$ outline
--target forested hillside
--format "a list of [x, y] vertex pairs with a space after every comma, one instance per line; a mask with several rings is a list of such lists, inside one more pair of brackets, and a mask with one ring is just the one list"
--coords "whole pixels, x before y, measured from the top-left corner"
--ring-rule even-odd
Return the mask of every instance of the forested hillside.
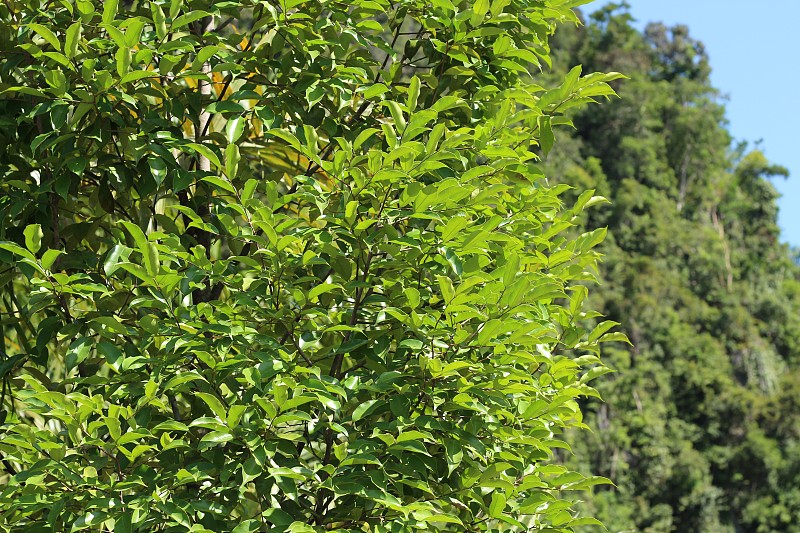
[[582, 28], [560, 30], [555, 53], [557, 65], [582, 64], [586, 71], [620, 71], [632, 78], [619, 84], [620, 101], [584, 110], [575, 116], [575, 133], [561, 132], [557, 150], [548, 157], [551, 174], [581, 190], [595, 188], [612, 202], [607, 208], [592, 211], [587, 227], [608, 226], [602, 288], [594, 293], [596, 307], [624, 326], [633, 344], [606, 351], [607, 362], [619, 371], [599, 385], [605, 401], [585, 404], [592, 434], [583, 434], [573, 457], [587, 470], [611, 478], [618, 487], [597, 490], [587, 505], [612, 531], [675, 532], [800, 532], [800, 281], [800, 271], [790, 249], [780, 242], [776, 216], [776, 191], [769, 180], [784, 179], [788, 171], [767, 161], [761, 152], [733, 142], [726, 128], [724, 101], [708, 80], [713, 60], [683, 26], [669, 28], [655, 22], [639, 33], [625, 9], [612, 6], [591, 16]]

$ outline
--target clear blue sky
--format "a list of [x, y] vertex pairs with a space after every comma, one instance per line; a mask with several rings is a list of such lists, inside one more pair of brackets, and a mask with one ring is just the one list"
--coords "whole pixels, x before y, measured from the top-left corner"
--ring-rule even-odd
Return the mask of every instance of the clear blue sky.
[[[763, 141], [760, 148], [772, 162], [787, 167], [791, 174], [788, 179], [774, 178], [773, 182], [782, 195], [779, 201], [779, 221], [782, 231], [782, 240], [800, 248], [800, 136], [797, 131], [800, 126], [800, 39], [800, 0], [770, 0], [762, 2], [739, 0], [628, 0], [632, 14], [637, 20], [637, 27], [643, 28], [648, 21], [661, 21], [668, 25], [686, 24], [694, 38], [703, 42], [710, 57], [713, 85], [729, 98], [726, 104], [730, 131], [736, 140]], [[588, 12], [611, 2], [600, 0], [583, 7]]]

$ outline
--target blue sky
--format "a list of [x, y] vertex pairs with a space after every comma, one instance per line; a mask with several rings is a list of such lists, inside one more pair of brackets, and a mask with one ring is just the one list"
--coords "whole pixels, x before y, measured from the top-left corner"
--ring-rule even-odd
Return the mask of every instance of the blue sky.
[[[742, 0], [628, 0], [638, 28], [650, 21], [662, 21], [668, 25], [683, 23], [689, 27], [691, 35], [705, 44], [712, 68], [712, 84], [729, 97], [726, 105], [730, 131], [736, 140], [746, 140], [752, 144], [762, 139], [760, 148], [772, 162], [786, 167], [792, 172], [788, 179], [774, 178], [773, 182], [782, 195], [779, 201], [779, 221], [782, 231], [782, 240], [800, 248], [800, 150], [798, 129], [800, 125], [800, 66], [799, 62], [800, 46], [800, 0], [769, 0], [761, 3]], [[587, 12], [610, 2], [600, 1], [584, 6]]]

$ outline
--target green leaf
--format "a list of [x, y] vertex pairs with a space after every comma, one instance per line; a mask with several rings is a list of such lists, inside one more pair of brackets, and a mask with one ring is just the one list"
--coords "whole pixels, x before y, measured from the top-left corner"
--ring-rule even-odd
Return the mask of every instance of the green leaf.
[[166, 38], [167, 34], [166, 19], [164, 12], [160, 5], [154, 2], [150, 2], [150, 6], [153, 19], [153, 23], [158, 39], [162, 41]]
[[175, 19], [177, 16], [182, 6], [183, 6], [184, 0], [170, 0], [170, 7], [169, 18]]
[[409, 287], [404, 289], [404, 293], [412, 309], [416, 309], [420, 304], [421, 299], [420, 298], [420, 291], [413, 287]]
[[603, 375], [614, 372], [613, 370], [607, 367], [601, 366], [597, 366], [592, 368], [583, 375], [580, 380], [581, 383], [587, 383]]
[[116, 17], [118, 6], [118, 0], [103, 0], [102, 5], [103, 5], [102, 22], [107, 25], [112, 23]]
[[173, 420], [168, 420], [158, 424], [152, 428], [152, 432], [163, 431], [177, 431], [184, 432], [189, 430], [189, 427], [184, 423]]
[[203, 144], [195, 143], [189, 143], [187, 146], [193, 150], [202, 157], [208, 159], [217, 168], [221, 168], [221, 165], [219, 159], [215, 153], [207, 146]]
[[555, 140], [552, 129], [551, 122], [551, 118], [548, 116], [541, 116], [539, 119], [539, 138], [542, 151], [546, 157], [552, 149]]
[[[137, 246], [137, 248], [143, 258], [143, 264], [150, 276], [154, 276], [158, 269], [158, 257], [152, 255], [155, 249], [148, 240], [141, 228], [133, 223], [124, 220], [120, 222], [132, 237]], [[109, 263], [107, 258], [106, 264]]]
[[128, 247], [118, 244], [111, 248], [111, 249], [108, 253], [104, 262], [104, 271], [107, 276], [113, 275], [119, 267], [119, 263], [127, 261], [131, 251]]
[[367, 140], [376, 134], [379, 130], [375, 128], [366, 128], [361, 131], [355, 139], [353, 143], [353, 149], [356, 150], [360, 148]]
[[39, 224], [33, 224], [27, 226], [24, 231], [25, 243], [27, 249], [34, 254], [38, 252], [41, 247], [41, 240], [43, 236], [43, 232]]
[[386, 403], [382, 400], [370, 400], [360, 403], [354, 410], [352, 416], [351, 414], [351, 419], [354, 423], [359, 421], [370, 412], [377, 406]]
[[171, 31], [175, 31], [191, 23], [206, 17], [210, 15], [207, 11], [195, 10], [180, 16], [174, 19], [171, 25]]
[[59, 70], [51, 70], [45, 72], [45, 79], [48, 85], [49, 85], [54, 89], [54, 93], [59, 96], [63, 96], [67, 90], [67, 82], [65, 74]]
[[[195, 70], [200, 70], [204, 64], [210, 60], [219, 51], [219, 47], [214, 45], [206, 45], [198, 52], [196, 57], [192, 64], [192, 68]], [[213, 102], [219, 104], [227, 103], [237, 105], [239, 105], [234, 102], [224, 101]]]
[[303, 522], [295, 521], [289, 527], [286, 531], [289, 533], [316, 533], [313, 527]]
[[148, 252], [145, 256], [145, 266], [147, 271], [149, 275], [154, 277], [159, 273], [160, 267], [159, 253], [158, 249], [154, 243], [147, 243]]
[[66, 31], [66, 38], [64, 52], [66, 56], [71, 59], [77, 55], [82, 29], [81, 21], [79, 21], [72, 24]]
[[154, 71], [144, 70], [134, 70], [122, 76], [120, 80], [120, 85], [124, 85], [128, 83], [146, 78], [159, 78], [159, 73]]
[[368, 88], [363, 94], [364, 98], [369, 100], [381, 95], [389, 91], [389, 88], [385, 84], [381, 83], [375, 83]]
[[576, 241], [576, 246], [581, 252], [585, 252], [593, 248], [603, 242], [607, 234], [607, 228], [598, 228], [598, 229], [582, 234]]
[[166, 177], [167, 173], [167, 164], [163, 159], [159, 157], [154, 156], [148, 158], [148, 165], [150, 169], [152, 175], [158, 185], [161, 185]]
[[595, 327], [590, 334], [588, 338], [588, 342], [592, 342], [598, 339], [612, 328], [619, 325], [619, 323], [611, 320], [602, 322]]
[[200, 374], [194, 371], [187, 371], [174, 376], [165, 383], [163, 387], [163, 391], [169, 391], [177, 388], [183, 384], [194, 381], [207, 381]]
[[463, 459], [463, 450], [460, 444], [455, 439], [445, 439], [445, 448], [448, 465], [448, 474], [451, 475], [454, 470], [460, 465]]
[[196, 392], [195, 395], [205, 402], [212, 411], [218, 417], [222, 420], [225, 420], [227, 416], [227, 411], [221, 401], [215, 396], [211, 394], [207, 393], [200, 392]]
[[227, 180], [223, 178], [215, 176], [207, 176], [201, 179], [204, 181], [210, 183], [216, 187], [230, 193], [235, 196], [236, 194], [236, 190], [231, 183]]
[[126, 512], [116, 518], [113, 529], [114, 533], [132, 533], [133, 530], [132, 525], [132, 512]]
[[236, 405], [232, 405], [228, 411], [226, 419], [226, 425], [232, 428], [236, 428], [239, 424], [240, 420], [247, 410], [247, 406], [238, 404]]
[[326, 92], [326, 88], [323, 84], [319, 83], [314, 83], [306, 90], [305, 95], [306, 103], [310, 109], [317, 104], [322, 99]]
[[419, 79], [417, 76], [413, 76], [410, 82], [407, 97], [407, 103], [406, 105], [410, 113], [412, 113], [416, 110], [418, 98], [419, 98], [421, 88], [421, 84]]
[[57, 258], [61, 255], [65, 253], [61, 250], [48, 249], [50, 250], [45, 251], [41, 259], [42, 267], [47, 270], [50, 270]]
[[446, 243], [453, 239], [465, 228], [466, 228], [469, 222], [464, 216], [457, 216], [450, 219], [446, 224], [442, 230], [442, 241]]
[[66, 167], [75, 174], [79, 176], [83, 175], [83, 173], [87, 166], [88, 162], [87, 158], [78, 156], [70, 159], [66, 161]]
[[492, 494], [491, 502], [489, 508], [489, 516], [495, 518], [500, 517], [503, 513], [505, 509], [507, 500], [504, 494], [496, 490]]
[[120, 262], [119, 267], [149, 285], [155, 285], [155, 279], [148, 273], [146, 269], [141, 266], [140, 265], [128, 262]]
[[125, 49], [129, 48], [126, 44], [125, 34], [112, 24], [106, 23], [103, 27], [111, 38], [120, 49]]
[[394, 122], [396, 128], [398, 132], [402, 134], [406, 127], [406, 121], [404, 117], [403, 112], [400, 106], [397, 102], [391, 101], [387, 101], [383, 103], [389, 110]]
[[239, 147], [235, 144], [229, 144], [225, 150], [225, 170], [226, 174], [230, 180], [235, 179], [238, 172], [240, 157]]
[[205, 444], [210, 447], [225, 443], [234, 439], [233, 435], [228, 432], [218, 431], [211, 431], [201, 438], [200, 442]]
[[61, 51], [61, 45], [58, 39], [54, 33], [48, 28], [40, 24], [36, 23], [29, 23], [28, 27], [33, 30], [43, 38], [57, 51]]
[[486, 14], [489, 10], [490, 4], [489, 0], [476, 0], [473, 6], [473, 12], [470, 18], [470, 23], [474, 28], [480, 25], [484, 19]]
[[450, 302], [454, 298], [455, 292], [452, 281], [449, 277], [445, 276], [437, 276], [437, 280], [441, 291], [442, 297], [445, 302]]
[[498, 16], [504, 9], [512, 3], [512, 0], [493, 0], [491, 3], [491, 15], [493, 18]]
[[350, 200], [345, 207], [345, 219], [348, 223], [352, 223], [354, 221], [357, 214], [357, 210], [359, 206], [359, 202], [355, 200]]
[[270, 135], [277, 137], [283, 140], [289, 144], [293, 148], [298, 152], [303, 152], [299, 141], [291, 132], [284, 130], [275, 129], [268, 131]]
[[571, 528], [576, 527], [593, 525], [598, 526], [606, 530], [604, 524], [595, 518], [591, 517], [581, 517], [569, 521], [566, 525]]
[[35, 263], [36, 259], [35, 256], [29, 251], [12, 242], [0, 242], [0, 249], [4, 249], [22, 257], [31, 261]]
[[577, 65], [570, 70], [561, 86], [561, 95], [564, 100], [569, 97], [575, 87], [576, 84], [580, 77], [582, 70], [582, 65]]
[[444, 245], [442, 248], [446, 260], [457, 277], [461, 278], [463, 271], [463, 264], [460, 258], [454, 251]]
[[331, 291], [336, 289], [340, 289], [342, 287], [338, 284], [324, 283], [314, 287], [308, 292], [307, 297], [307, 301], [312, 302], [316, 300], [320, 295]]
[[273, 507], [268, 509], [261, 514], [266, 520], [274, 525], [281, 527], [282, 526], [289, 526], [293, 522], [293, 518], [289, 514], [282, 510], [278, 508]]
[[631, 341], [628, 338], [624, 333], [620, 332], [611, 332], [613, 333], [608, 333], [599, 338], [597, 342], [620, 342], [632, 345]]
[[[117, 51], [115, 55], [116, 61], [116, 66], [117, 72], [119, 76], [124, 77], [128, 73], [132, 60], [132, 54], [131, 49], [125, 46], [121, 46]], [[142, 72], [141, 70], [136, 72]]]
[[261, 522], [257, 520], [251, 519], [240, 522], [230, 533], [253, 533], [259, 531], [261, 526]]
[[303, 131], [305, 142], [305, 146], [308, 151], [306, 152], [312, 154], [317, 155], [319, 151], [318, 148], [318, 144], [319, 138], [315, 128], [309, 125], [303, 125]]
[[520, 259], [519, 255], [515, 253], [511, 253], [507, 258], [506, 263], [503, 269], [503, 284], [507, 287], [511, 286], [520, 270]]
[[225, 127], [225, 132], [227, 141], [230, 145], [234, 143], [242, 136], [246, 123], [245, 118], [241, 116], [235, 116], [227, 120]]
[[96, 511], [98, 512], [87, 512], [74, 521], [71, 528], [71, 531], [76, 531], [85, 529], [101, 523], [107, 519], [108, 515], [106, 512]]

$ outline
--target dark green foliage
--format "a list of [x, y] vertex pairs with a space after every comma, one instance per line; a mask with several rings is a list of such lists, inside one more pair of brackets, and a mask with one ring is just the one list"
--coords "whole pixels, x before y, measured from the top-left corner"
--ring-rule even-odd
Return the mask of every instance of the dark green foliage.
[[0, 453], [0, 528], [18, 531], [310, 532], [523, 531], [566, 532], [597, 521], [574, 512], [575, 492], [603, 482], [550, 461], [564, 429], [583, 427], [577, 399], [597, 394], [587, 383], [607, 370], [599, 360], [599, 343], [625, 338], [583, 305], [606, 230], [571, 231], [584, 209], [603, 200], [582, 189], [565, 204], [568, 187], [548, 184], [537, 162], [554, 144], [553, 128], [569, 122], [563, 111], [615, 93], [606, 83], [622, 76], [570, 71], [545, 90], [539, 68], [550, 63], [548, 39], [558, 23], [576, 23], [575, 1], [240, 1], [180, 0], [143, 2], [11, 0], [0, 5], [0, 303], [3, 329]]
[[608, 225], [602, 288], [593, 294], [595, 306], [624, 326], [634, 346], [608, 350], [608, 361], [619, 371], [599, 387], [606, 404], [587, 403], [593, 434], [583, 436], [574, 456], [580, 467], [611, 478], [618, 488], [598, 488], [589, 504], [611, 531], [673, 532], [797, 532], [800, 513], [800, 414], [797, 398], [800, 361], [800, 271], [787, 247], [778, 241], [776, 193], [768, 178], [786, 176], [786, 169], [769, 164], [760, 152], [731, 147], [720, 97], [708, 82], [709, 62], [700, 43], [689, 37], [687, 28], [651, 24], [642, 34], [633, 28], [627, 11], [612, 6], [596, 15], [584, 29], [560, 31], [554, 53], [557, 64], [583, 63], [585, 69], [622, 70], [632, 79], [620, 85], [621, 101], [575, 114], [576, 133], [569, 138], [562, 133], [550, 163], [550, 174], [581, 187], [596, 189], [612, 201], [611, 209], [589, 213], [587, 225]]

